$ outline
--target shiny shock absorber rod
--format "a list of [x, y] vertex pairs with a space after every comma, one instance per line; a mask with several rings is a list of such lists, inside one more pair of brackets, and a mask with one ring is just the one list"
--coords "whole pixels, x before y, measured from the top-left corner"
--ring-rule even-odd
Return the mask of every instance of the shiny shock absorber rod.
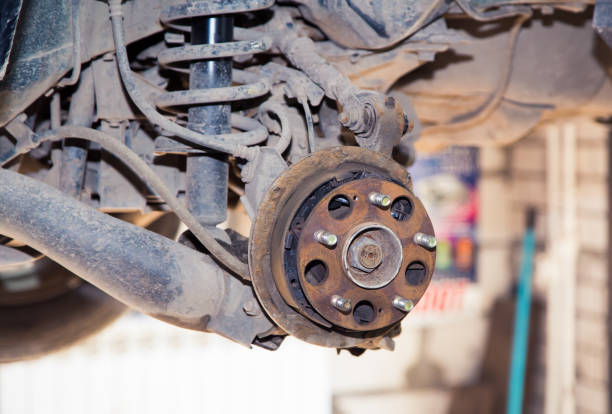
[[[227, 215], [227, 202], [228, 168], [227, 157], [223, 154], [208, 152], [204, 154], [192, 154], [187, 157], [187, 201], [189, 210], [194, 214], [203, 225], [214, 226], [224, 221]], [[232, 57], [205, 60], [191, 63], [190, 70], [190, 89], [207, 89], [232, 86]], [[188, 127], [193, 130], [205, 134], [222, 134], [231, 132], [230, 119], [231, 107], [229, 103], [192, 106], [188, 111]], [[191, 45], [224, 43], [233, 41], [233, 15], [221, 15], [220, 16], [202, 17], [193, 18], [191, 26]]]

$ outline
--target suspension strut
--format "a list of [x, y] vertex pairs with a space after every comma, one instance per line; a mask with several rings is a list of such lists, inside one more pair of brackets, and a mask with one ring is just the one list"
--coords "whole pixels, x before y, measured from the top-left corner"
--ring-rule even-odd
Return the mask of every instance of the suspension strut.
[[[173, 91], [158, 96], [157, 106], [165, 109], [169, 107], [188, 106], [188, 128], [206, 135], [230, 135], [232, 126], [245, 130], [254, 130], [255, 120], [231, 114], [231, 102], [259, 97], [269, 92], [269, 84], [245, 72], [232, 70], [232, 57], [238, 55], [248, 55], [265, 51], [271, 46], [264, 40], [233, 41], [234, 18], [233, 14], [258, 10], [273, 6], [274, 0], [216, 0], [208, 2], [201, 1], [170, 6], [162, 14], [161, 21], [171, 28], [181, 31], [190, 31], [190, 45], [168, 49], [159, 54], [159, 63], [176, 71], [187, 72], [177, 64], [189, 62], [189, 91]], [[194, 153], [190, 150], [187, 156], [187, 205], [203, 225], [214, 226], [224, 221], [227, 213], [227, 195], [228, 163], [225, 155], [209, 152]], [[249, 135], [231, 134], [237, 139], [231, 142], [246, 145], [253, 144], [240, 139]], [[232, 86], [233, 81], [250, 84], [243, 86]], [[191, 22], [187, 27], [185, 21]]]
[[[188, 209], [199, 219], [202, 224], [214, 226], [226, 220], [227, 199], [228, 163], [225, 155], [208, 153], [187, 155], [187, 187], [186, 192]], [[191, 63], [189, 89], [205, 89], [231, 86], [232, 78], [232, 58], [220, 58]], [[231, 106], [227, 104], [210, 104], [191, 107], [188, 111], [188, 128], [206, 134], [218, 134], [231, 132], [230, 119]], [[233, 40], [233, 16], [229, 15], [193, 18], [191, 28], [191, 44], [213, 44], [229, 42]]]

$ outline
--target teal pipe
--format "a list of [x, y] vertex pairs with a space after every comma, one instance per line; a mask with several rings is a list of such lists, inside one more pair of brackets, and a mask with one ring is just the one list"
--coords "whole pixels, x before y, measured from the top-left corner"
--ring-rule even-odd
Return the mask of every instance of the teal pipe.
[[522, 410], [525, 380], [525, 374], [528, 350], [529, 329], [530, 325], [531, 297], [531, 290], [533, 271], [533, 262], [535, 250], [534, 211], [530, 210], [528, 214], [527, 227], [523, 238], [522, 253], [522, 259], [518, 284], [518, 292], [515, 313], [514, 329], [507, 403], [507, 414], [520, 414]]

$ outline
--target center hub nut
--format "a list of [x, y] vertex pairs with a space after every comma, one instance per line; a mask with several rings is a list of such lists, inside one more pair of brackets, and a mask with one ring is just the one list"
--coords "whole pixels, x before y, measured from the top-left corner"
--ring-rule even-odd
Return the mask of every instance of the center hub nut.
[[350, 266], [365, 272], [371, 272], [379, 266], [383, 258], [382, 250], [379, 244], [373, 239], [367, 236], [363, 237], [358, 237], [349, 248], [348, 259]]
[[372, 270], [379, 266], [382, 261], [382, 251], [380, 247], [376, 244], [364, 244], [358, 252], [358, 259], [360, 264], [368, 271]]
[[402, 245], [400, 240], [388, 227], [375, 223], [367, 223], [356, 227], [353, 231], [352, 235], [348, 238], [344, 248], [344, 268], [351, 280], [358, 285], [367, 289], [376, 289], [387, 285], [397, 276], [402, 262]]

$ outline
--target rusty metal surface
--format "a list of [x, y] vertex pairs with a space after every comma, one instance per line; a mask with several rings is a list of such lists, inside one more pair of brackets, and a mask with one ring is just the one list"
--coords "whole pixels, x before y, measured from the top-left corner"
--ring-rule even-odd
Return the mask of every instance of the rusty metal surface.
[[[368, 178], [351, 182], [339, 187], [330, 193], [319, 202], [304, 225], [299, 244], [299, 279], [306, 296], [315, 309], [329, 321], [344, 328], [359, 331], [379, 329], [400, 321], [406, 314], [393, 307], [392, 300], [397, 295], [410, 299], [416, 304], [424, 293], [432, 276], [435, 258], [435, 252], [416, 245], [412, 240], [415, 233], [420, 232], [433, 235], [433, 227], [420, 201], [407, 189], [392, 182], [375, 178]], [[348, 276], [344, 257], [348, 252], [347, 246], [353, 234], [361, 232], [366, 225], [382, 225], [392, 230], [400, 239], [403, 253], [400, 271], [393, 276], [393, 280], [384, 287], [377, 289], [367, 289], [359, 286]], [[364, 301], [371, 303], [376, 311], [376, 316], [372, 322], [363, 324], [356, 321], [353, 314], [340, 312], [329, 303], [333, 294], [349, 299], [354, 304]], [[389, 195], [393, 201], [402, 198], [409, 199], [413, 206], [412, 213], [407, 220], [399, 221], [392, 217], [391, 208], [383, 209], [368, 202], [368, 194], [374, 191]], [[347, 196], [352, 204], [350, 214], [339, 220], [329, 214], [328, 205], [333, 198], [340, 195]], [[305, 271], [309, 263], [319, 259], [327, 265], [329, 276], [320, 283], [313, 283], [306, 278]], [[402, 274], [412, 262], [419, 262], [425, 265], [427, 277], [414, 287]], [[338, 242], [336, 248], [330, 248], [319, 243], [312, 236], [320, 228], [338, 235]], [[390, 245], [383, 249], [383, 256], [395, 254]], [[363, 277], [375, 279], [377, 270], [385, 269], [377, 269]], [[351, 272], [364, 274], [357, 269], [350, 269]]]
[[445, 11], [449, 7], [449, 2], [437, 0], [432, 1], [412, 0], [357, 0], [335, 1], [298, 0], [299, 8], [304, 18], [314, 23], [332, 39], [344, 47], [367, 49], [380, 49], [387, 48], [399, 42], [417, 31]]
[[[70, 16], [70, 2], [66, 0], [24, 0], [16, 31], [14, 43], [4, 79], [0, 83], [0, 125], [4, 125], [25, 109], [60, 80], [72, 67], [72, 42]], [[104, 2], [93, 0], [82, 0], [79, 9], [81, 52], [81, 62], [86, 62], [113, 49], [110, 23], [108, 19], [108, 5]], [[150, 0], [127, 2], [124, 7], [125, 14], [126, 38], [130, 43], [161, 31], [162, 27], [159, 21], [159, 16], [163, 8], [183, 0]]]
[[[347, 125], [352, 130], [355, 132], [355, 138], [358, 144], [362, 147], [389, 155], [405, 133], [410, 132], [414, 124], [404, 114], [402, 106], [392, 97], [379, 94], [363, 93], [359, 95], [361, 104], [358, 110], [365, 115], [357, 117], [349, 117], [347, 118], [359, 119], [362, 125], [357, 129]], [[344, 109], [345, 114], [350, 111], [349, 107]], [[344, 123], [344, 119], [340, 120]]]
[[[90, 208], [55, 189], [31, 178], [0, 168], [0, 233], [23, 242], [120, 301], [139, 311], [184, 328], [217, 333], [248, 346], [259, 335], [267, 332], [274, 327], [262, 312], [254, 316], [247, 315], [242, 307], [248, 303], [252, 310], [258, 310], [251, 287], [222, 269], [210, 256], [181, 245], [168, 238], [119, 220]], [[46, 211], [55, 211], [55, 216]], [[30, 209], [22, 209], [26, 204]]]
[[299, 37], [292, 31], [286, 29], [291, 21], [285, 21], [281, 13], [279, 20], [275, 23], [277, 30], [272, 36], [276, 45], [292, 65], [304, 72], [312, 81], [324, 90], [326, 95], [336, 101], [340, 110], [339, 119], [341, 124], [353, 132], [358, 144], [362, 147], [389, 155], [394, 147], [400, 140], [402, 135], [410, 129], [411, 122], [404, 113], [402, 108], [395, 99], [375, 92], [362, 90], [353, 85], [347, 77], [317, 53], [315, 43], [309, 37]]
[[376, 348], [383, 337], [393, 331], [394, 325], [379, 329], [364, 331], [354, 331], [330, 329], [331, 324], [321, 317], [319, 323], [304, 315], [292, 295], [285, 276], [283, 258], [286, 233], [296, 212], [305, 199], [323, 183], [339, 177], [345, 176], [353, 171], [366, 171], [382, 176], [391, 177], [407, 189], [411, 190], [410, 176], [402, 166], [383, 155], [356, 147], [337, 147], [312, 154], [291, 167], [274, 182], [264, 197], [259, 207], [258, 214], [252, 226], [249, 248], [249, 261], [253, 284], [261, 304], [269, 316], [286, 332], [311, 343], [323, 346], [342, 348], [355, 347]]
[[18, 18], [22, 5], [23, 0], [6, 0], [0, 3], [0, 61], [0, 81], [4, 76], [9, 58], [11, 48], [12, 48]]

